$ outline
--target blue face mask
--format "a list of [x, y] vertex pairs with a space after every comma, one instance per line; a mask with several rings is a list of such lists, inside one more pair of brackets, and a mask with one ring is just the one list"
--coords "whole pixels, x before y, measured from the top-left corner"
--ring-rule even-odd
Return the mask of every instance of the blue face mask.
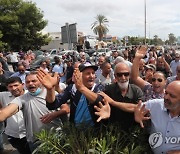
[[39, 88], [34, 92], [29, 92], [32, 96], [36, 96], [40, 94], [42, 90], [43, 89]]

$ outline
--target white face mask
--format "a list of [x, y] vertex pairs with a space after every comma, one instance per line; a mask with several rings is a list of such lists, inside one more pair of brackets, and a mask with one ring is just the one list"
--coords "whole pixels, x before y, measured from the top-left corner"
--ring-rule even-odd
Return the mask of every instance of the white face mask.
[[36, 96], [40, 94], [42, 90], [43, 89], [39, 88], [34, 92], [29, 92], [32, 96]]
[[125, 82], [118, 82], [119, 88], [123, 90], [127, 89], [129, 84], [129, 80]]

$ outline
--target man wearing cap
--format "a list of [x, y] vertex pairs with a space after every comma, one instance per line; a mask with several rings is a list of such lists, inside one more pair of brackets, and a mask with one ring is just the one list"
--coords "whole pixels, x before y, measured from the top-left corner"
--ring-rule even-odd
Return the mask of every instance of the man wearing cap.
[[152, 79], [153, 75], [156, 71], [156, 66], [153, 64], [148, 64], [146, 65], [145, 66], [145, 76], [143, 77], [142, 78], [146, 81], [150, 83], [152, 83]]
[[70, 98], [71, 102], [70, 113], [70, 121], [74, 123], [77, 127], [81, 126], [81, 128], [85, 128], [90, 127], [95, 125], [98, 118], [95, 114], [94, 106], [102, 100], [102, 97], [101, 97], [95, 93], [99, 93], [98, 92], [103, 90], [103, 86], [99, 84], [100, 85], [95, 85], [95, 71], [96, 71], [98, 67], [89, 63], [90, 62], [86, 62], [86, 63], [80, 65], [78, 70], [78, 68], [77, 67], [74, 71], [74, 75], [73, 76], [74, 80], [74, 84], [69, 85], [64, 91], [56, 96], [55, 97], [55, 92], [54, 87], [57, 80], [56, 73], [53, 78], [47, 73], [42, 70], [38, 70], [38, 78], [42, 84], [46, 87], [47, 91], [46, 99], [47, 103], [47, 107], [50, 109], [55, 109], [62, 105], [62, 104], [67, 102]]
[[[146, 53], [147, 47], [143, 46], [141, 46], [137, 51], [135, 55], [135, 57], [133, 63], [131, 75], [131, 78], [134, 84], [135, 84], [141, 88], [143, 90], [145, 98], [145, 101], [152, 99], [154, 99], [159, 98], [159, 99], [164, 97], [166, 83], [166, 79], [165, 75], [161, 72], [155, 72], [152, 77], [152, 84], [144, 80], [140, 77], [139, 76], [139, 63], [140, 59], [144, 57]], [[148, 66], [149, 68], [149, 65]]]

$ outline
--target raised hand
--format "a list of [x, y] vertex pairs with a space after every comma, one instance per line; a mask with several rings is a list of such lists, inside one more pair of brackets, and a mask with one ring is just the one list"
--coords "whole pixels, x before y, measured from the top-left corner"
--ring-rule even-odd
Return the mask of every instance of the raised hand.
[[104, 98], [110, 105], [113, 101], [114, 100], [103, 92], [101, 91], [99, 94], [104, 97]]
[[80, 90], [80, 87], [81, 89], [84, 85], [82, 79], [82, 74], [79, 70], [78, 68], [75, 68], [73, 75], [74, 79], [74, 83], [75, 83], [77, 89]]
[[134, 113], [135, 119], [136, 122], [140, 123], [140, 125], [143, 129], [144, 127], [143, 121], [145, 120], [149, 120], [151, 118], [147, 116], [146, 116], [150, 111], [145, 108], [145, 104], [144, 103], [141, 107], [141, 103], [143, 102], [140, 101], [135, 109]]
[[99, 119], [98, 117], [97, 122], [99, 122], [103, 119], [106, 119], [110, 117], [111, 108], [110, 107], [108, 102], [104, 99], [103, 98], [104, 106], [100, 101], [98, 105], [99, 106], [94, 106], [94, 108], [95, 108], [97, 112], [94, 113], [98, 116], [99, 116]]
[[137, 49], [135, 56], [137, 58], [141, 58], [139, 59], [144, 58], [145, 54], [146, 56], [147, 46], [141, 46], [138, 48]]
[[37, 73], [37, 77], [41, 83], [42, 83], [45, 88], [50, 89], [51, 89], [57, 84], [58, 80], [58, 75], [56, 72], [53, 77], [47, 72], [41, 69], [39, 69]]

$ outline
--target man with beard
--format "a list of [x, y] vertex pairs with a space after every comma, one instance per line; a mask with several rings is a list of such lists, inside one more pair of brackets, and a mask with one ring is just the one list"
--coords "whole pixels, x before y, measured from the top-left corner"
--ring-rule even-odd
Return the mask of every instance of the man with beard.
[[[151, 119], [150, 131], [149, 142], [150, 145], [154, 153], [157, 154], [163, 153], [170, 154], [179, 154], [180, 152], [180, 121], [180, 81], [172, 81], [167, 87], [165, 92], [164, 99], [157, 99], [146, 101], [142, 107], [140, 102], [137, 107], [135, 109], [135, 118], [136, 122], [140, 123], [141, 127], [143, 127], [144, 129], [143, 121]], [[150, 115], [148, 118], [147, 114], [149, 111]]]
[[[136, 122], [140, 123], [141, 127], [144, 128], [144, 126], [143, 122], [148, 120], [152, 120], [150, 122], [149, 128], [148, 130], [150, 134], [149, 139], [149, 143], [152, 150], [154, 154], [179, 154], [180, 152], [179, 140], [180, 136], [180, 94], [180, 81], [172, 81], [167, 87], [165, 92], [164, 99], [156, 99], [150, 100], [146, 102], [142, 105], [141, 102], [137, 105], [133, 104], [121, 103], [121, 109], [128, 112], [134, 112], [135, 120]], [[110, 109], [108, 109], [104, 110], [103, 108], [95, 106], [96, 111], [103, 113], [101, 115], [102, 119], [105, 119], [110, 117]], [[113, 101], [109, 99], [109, 102]]]
[[138, 101], [143, 99], [143, 93], [141, 89], [135, 85], [129, 83], [130, 75], [131, 71], [129, 66], [125, 63], [121, 62], [117, 64], [116, 63], [114, 70], [115, 78], [117, 82], [112, 84], [105, 87], [105, 91], [103, 91], [107, 94], [101, 93], [101, 95], [102, 95], [107, 99], [111, 107], [111, 113], [110, 120], [109, 118], [110, 123], [114, 123], [119, 125], [124, 130], [129, 130], [129, 128], [135, 124], [134, 121], [133, 113], [128, 113], [123, 111], [122, 108], [123, 103], [121, 102], [130, 103], [138, 103]]

